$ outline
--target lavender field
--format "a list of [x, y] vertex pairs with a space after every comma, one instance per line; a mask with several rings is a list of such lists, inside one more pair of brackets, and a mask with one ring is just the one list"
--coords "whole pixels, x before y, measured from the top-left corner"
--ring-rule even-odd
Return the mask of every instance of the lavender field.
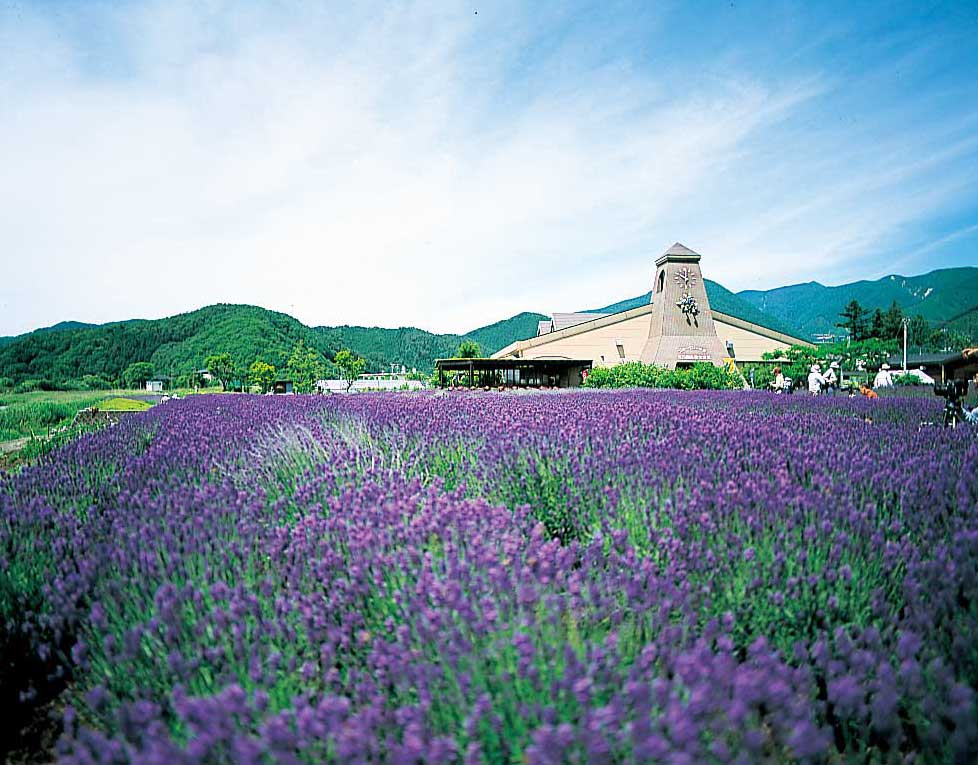
[[978, 762], [978, 437], [974, 429], [940, 429], [940, 400], [924, 398], [871, 401], [733, 392], [593, 392], [550, 394], [373, 394], [345, 397], [205, 396], [171, 402], [67, 446], [37, 466], [0, 479], [0, 691], [43, 758], [69, 763], [909, 763]]

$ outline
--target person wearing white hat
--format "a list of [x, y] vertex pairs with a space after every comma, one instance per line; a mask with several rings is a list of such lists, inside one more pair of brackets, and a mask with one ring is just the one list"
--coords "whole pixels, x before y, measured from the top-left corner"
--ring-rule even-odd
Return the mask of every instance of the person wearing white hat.
[[823, 377], [825, 382], [825, 392], [834, 395], [838, 387], [839, 380], [837, 371], [839, 368], [839, 363], [836, 361], [832, 361]]
[[893, 384], [892, 376], [890, 372], [890, 367], [887, 363], [883, 363], [874, 380], [873, 388], [878, 390], [880, 388], [891, 387]]
[[816, 363], [811, 366], [808, 378], [808, 389], [811, 394], [816, 396], [820, 394], [825, 383], [825, 379], [821, 373], [819, 364]]

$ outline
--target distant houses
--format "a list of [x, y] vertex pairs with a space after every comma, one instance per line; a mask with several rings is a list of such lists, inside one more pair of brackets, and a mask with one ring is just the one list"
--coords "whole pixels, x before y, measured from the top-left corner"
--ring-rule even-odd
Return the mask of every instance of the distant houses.
[[350, 387], [346, 380], [339, 379], [321, 380], [316, 383], [317, 392], [324, 393], [346, 393], [349, 386], [349, 392], [415, 390], [420, 390], [426, 387], [422, 381], [408, 378], [405, 372], [395, 373], [369, 373], [360, 375]]

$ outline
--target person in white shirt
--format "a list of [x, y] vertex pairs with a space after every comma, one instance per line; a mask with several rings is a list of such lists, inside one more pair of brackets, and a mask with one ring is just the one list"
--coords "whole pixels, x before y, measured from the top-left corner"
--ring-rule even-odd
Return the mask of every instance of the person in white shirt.
[[825, 383], [825, 379], [820, 372], [820, 364], [813, 364], [808, 377], [808, 389], [811, 394], [816, 396], [820, 394]]
[[875, 377], [873, 385], [874, 390], [875, 389], [893, 386], [892, 376], [890, 372], [890, 367], [888, 364], [884, 363]]
[[832, 361], [824, 376], [825, 388], [826, 393], [833, 394], [837, 391], [839, 381], [836, 370], [840, 367], [838, 361]]

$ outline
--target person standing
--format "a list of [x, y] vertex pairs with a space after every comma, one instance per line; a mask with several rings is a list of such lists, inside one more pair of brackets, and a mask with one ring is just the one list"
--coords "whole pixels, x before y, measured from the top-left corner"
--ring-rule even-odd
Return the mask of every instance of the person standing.
[[890, 387], [893, 385], [892, 376], [890, 372], [890, 367], [886, 362], [881, 367], [874, 380], [872, 387], [877, 390], [880, 388]]
[[774, 373], [774, 379], [771, 384], [775, 393], [784, 393], [786, 386], [786, 382], [780, 366], [775, 366], [773, 371]]
[[838, 374], [836, 370], [839, 369], [839, 363], [836, 361], [832, 361], [824, 376], [825, 386], [825, 392], [833, 396], [836, 391], [839, 383]]
[[808, 389], [811, 394], [815, 396], [820, 394], [825, 384], [825, 379], [822, 375], [820, 369], [820, 365], [816, 363], [811, 366], [808, 378]]

